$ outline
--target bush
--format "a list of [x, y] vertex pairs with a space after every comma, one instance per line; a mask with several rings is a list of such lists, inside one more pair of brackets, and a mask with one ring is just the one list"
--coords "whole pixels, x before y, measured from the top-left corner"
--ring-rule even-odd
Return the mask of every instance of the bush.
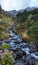
[[10, 48], [10, 45], [9, 44], [3, 43], [2, 46], [2, 48], [6, 49]]
[[0, 20], [2, 17], [2, 15], [0, 15]]
[[[38, 40], [38, 26], [33, 26], [29, 28], [28, 32], [27, 32], [29, 36], [33, 38], [33, 39]], [[36, 41], [36, 42], [37, 42], [38, 41]]]
[[4, 53], [1, 60], [2, 65], [13, 65], [13, 62], [14, 60], [12, 55], [11, 52], [8, 51]]

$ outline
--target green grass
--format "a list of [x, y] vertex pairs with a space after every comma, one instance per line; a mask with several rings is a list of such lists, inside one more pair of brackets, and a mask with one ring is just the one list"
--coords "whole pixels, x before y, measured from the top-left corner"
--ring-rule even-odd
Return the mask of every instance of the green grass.
[[10, 48], [10, 45], [6, 43], [3, 43], [2, 46], [3, 49], [7, 49]]

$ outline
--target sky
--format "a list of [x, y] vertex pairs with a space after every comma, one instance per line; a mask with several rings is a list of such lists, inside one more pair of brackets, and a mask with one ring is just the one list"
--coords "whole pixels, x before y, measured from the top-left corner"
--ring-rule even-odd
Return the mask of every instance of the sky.
[[38, 7], [38, 0], [0, 0], [0, 3], [2, 7], [5, 11], [13, 10], [17, 10], [24, 9], [28, 7]]

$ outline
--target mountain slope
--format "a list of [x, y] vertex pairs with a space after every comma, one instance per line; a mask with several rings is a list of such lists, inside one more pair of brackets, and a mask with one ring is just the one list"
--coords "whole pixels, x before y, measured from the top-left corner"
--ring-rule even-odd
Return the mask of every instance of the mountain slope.
[[30, 11], [31, 10], [35, 9], [35, 7], [30, 8], [30, 7], [25, 8], [27, 9], [22, 9], [18, 11], [14, 10], [9, 11], [9, 13], [15, 17], [16, 17], [16, 16], [20, 11], [20, 13], [24, 12], [24, 10]]
[[14, 24], [15, 19], [14, 18], [9, 15], [11, 14], [6, 13], [8, 12], [3, 11], [1, 7], [0, 8], [0, 39], [3, 39], [9, 37], [8, 29]]
[[8, 12], [15, 17], [18, 12], [19, 11], [13, 10]]
[[36, 43], [38, 42], [38, 8], [36, 8], [34, 9], [29, 11], [25, 10], [23, 11], [25, 12], [19, 13], [17, 14], [17, 18], [18, 22], [21, 22], [19, 24], [15, 29], [16, 32], [20, 34], [23, 38], [24, 39], [28, 41], [32, 42], [32, 41]]

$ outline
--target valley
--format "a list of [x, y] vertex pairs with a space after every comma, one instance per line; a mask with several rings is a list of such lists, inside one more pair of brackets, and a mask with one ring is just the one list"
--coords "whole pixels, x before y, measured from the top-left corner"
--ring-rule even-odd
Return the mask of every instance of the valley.
[[16, 14], [15, 10], [13, 10], [13, 14], [9, 13], [11, 12], [4, 11], [1, 7], [0, 5], [0, 65], [38, 65], [38, 8], [34, 8], [30, 9], [32, 8], [26, 8], [28, 9], [21, 10]]

